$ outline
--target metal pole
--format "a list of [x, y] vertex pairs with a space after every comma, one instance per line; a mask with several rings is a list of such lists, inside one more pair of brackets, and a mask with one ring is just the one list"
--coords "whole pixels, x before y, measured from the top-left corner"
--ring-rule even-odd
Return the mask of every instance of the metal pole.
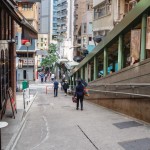
[[94, 80], [96, 80], [97, 76], [97, 59], [95, 55], [94, 60]]
[[25, 90], [23, 90], [23, 99], [24, 109], [25, 111]]
[[119, 35], [119, 39], [118, 48], [118, 70], [122, 69], [122, 61], [123, 57], [122, 59], [123, 47], [123, 40], [122, 35]]
[[27, 48], [27, 82], [29, 80], [28, 75], [28, 45]]
[[108, 57], [107, 59], [108, 55], [107, 52], [107, 48], [104, 48], [104, 67], [103, 68], [104, 72], [104, 76], [108, 75], [107, 74], [108, 64], [107, 60], [108, 62]]
[[142, 25], [141, 30], [142, 28], [141, 35], [141, 48], [140, 61], [143, 61], [146, 57], [146, 35], [147, 21], [147, 14], [144, 14], [142, 17]]

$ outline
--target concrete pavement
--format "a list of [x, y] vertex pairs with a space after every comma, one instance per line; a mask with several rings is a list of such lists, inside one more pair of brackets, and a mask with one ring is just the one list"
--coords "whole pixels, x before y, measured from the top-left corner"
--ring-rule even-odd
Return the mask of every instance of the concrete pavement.
[[53, 97], [53, 91], [52, 87], [48, 94], [45, 94], [45, 84], [39, 84], [35, 86], [39, 88], [39, 93], [30, 110], [26, 119], [26, 123], [24, 129], [16, 146], [14, 149], [17, 150], [150, 150], [150, 125], [140, 121], [107, 109], [91, 103], [84, 100], [84, 111], [74, 109], [76, 108], [75, 104], [71, 101], [71, 96], [64, 96], [64, 92], [59, 91], [58, 97]]
[[[37, 84], [33, 83], [31, 86], [38, 89], [38, 95], [34, 102], [33, 101], [34, 97], [31, 96], [31, 100], [28, 106], [24, 112], [24, 110], [22, 93], [17, 93], [17, 108], [18, 112], [16, 115], [16, 119], [11, 118], [11, 113], [6, 111], [6, 115], [2, 120], [8, 122], [8, 126], [2, 129], [2, 149], [9, 150], [15, 149], [16, 150], [79, 150], [145, 150], [150, 150], [150, 125], [140, 121], [107, 109], [91, 103], [84, 100], [84, 110], [82, 111], [75, 109], [75, 103], [72, 103], [71, 96], [65, 96], [63, 92], [59, 91], [58, 97], [54, 98], [52, 84], [46, 83], [42, 84], [38, 82]], [[48, 84], [49, 88], [48, 94], [46, 94], [46, 88]], [[26, 113], [27, 111], [29, 111], [27, 116]]]
[[[24, 119], [32, 103], [36, 96], [36, 92], [34, 90], [34, 92], [32, 91], [29, 99], [28, 97], [25, 102], [25, 109], [24, 109], [23, 92], [17, 92], [16, 95], [16, 101], [17, 111], [17, 115], [15, 112], [15, 118], [16, 119], [12, 118], [12, 114], [11, 109], [7, 110], [6, 111], [6, 112], [2, 120], [2, 121], [6, 121], [8, 124], [8, 126], [2, 129], [1, 130], [1, 141], [2, 149], [5, 150], [10, 150], [12, 147], [22, 127], [24, 123]], [[27, 103], [28, 100], [28, 105]]]

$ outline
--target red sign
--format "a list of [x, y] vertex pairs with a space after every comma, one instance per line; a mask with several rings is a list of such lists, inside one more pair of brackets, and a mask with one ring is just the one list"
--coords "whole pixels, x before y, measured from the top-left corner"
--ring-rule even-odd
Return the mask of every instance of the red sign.
[[25, 45], [26, 42], [30, 42], [29, 41], [28, 39], [22, 39], [21, 41], [23, 46], [24, 45]]

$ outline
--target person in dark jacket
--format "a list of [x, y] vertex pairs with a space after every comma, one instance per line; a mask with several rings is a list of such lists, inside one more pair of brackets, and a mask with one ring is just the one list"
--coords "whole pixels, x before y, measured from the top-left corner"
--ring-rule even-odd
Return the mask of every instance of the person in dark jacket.
[[84, 92], [84, 86], [82, 84], [81, 80], [78, 80], [78, 84], [76, 88], [75, 96], [77, 96], [77, 103], [76, 108], [78, 111], [79, 107], [79, 102], [80, 100], [81, 110], [83, 110], [83, 106]]
[[57, 80], [55, 80], [54, 83], [54, 97], [57, 97], [58, 95], [58, 88], [59, 84]]
[[69, 87], [69, 85], [66, 79], [63, 85], [63, 87], [65, 94], [66, 97], [67, 95], [67, 90]]

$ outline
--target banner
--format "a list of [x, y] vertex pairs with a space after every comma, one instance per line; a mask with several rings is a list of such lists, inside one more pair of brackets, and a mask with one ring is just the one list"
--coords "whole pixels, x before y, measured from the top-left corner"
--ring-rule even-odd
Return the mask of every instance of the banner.
[[130, 49], [130, 56], [134, 58], [135, 61], [139, 60], [140, 54], [140, 48], [141, 44], [140, 46], [141, 40], [141, 29], [134, 29], [136, 30], [131, 30], [131, 42], [130, 46], [131, 44]]
[[146, 49], [150, 50], [150, 17], [148, 17], [147, 20], [147, 28], [146, 41]]

